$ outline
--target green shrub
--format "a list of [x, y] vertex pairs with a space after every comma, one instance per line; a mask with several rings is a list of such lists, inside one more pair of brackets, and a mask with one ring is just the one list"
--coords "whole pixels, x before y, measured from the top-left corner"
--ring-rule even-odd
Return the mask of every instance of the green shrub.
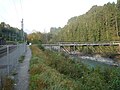
[[22, 63], [23, 63], [25, 56], [23, 55], [19, 58], [19, 62]]
[[36, 45], [39, 46], [37, 47], [43, 51], [46, 49], [41, 45], [43, 44], [41, 44]]

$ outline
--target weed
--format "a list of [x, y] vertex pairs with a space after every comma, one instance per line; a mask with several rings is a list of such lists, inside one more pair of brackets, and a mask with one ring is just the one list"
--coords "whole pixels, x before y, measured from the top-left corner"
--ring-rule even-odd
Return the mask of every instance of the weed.
[[25, 56], [23, 54], [19, 59], [19, 63], [23, 63]]
[[58, 53], [53, 51], [45, 50], [41, 50], [35, 46], [31, 46], [32, 52], [32, 58], [30, 62], [30, 90], [119, 90], [120, 88], [120, 79], [119, 74], [120, 76], [119, 68], [115, 68], [113, 69], [111, 68], [102, 70], [99, 68], [91, 69], [89, 68], [85, 65], [80, 62], [73, 60], [72, 60], [67, 56], [63, 54]]
[[14, 80], [13, 79], [9, 77], [5, 77], [4, 79], [3, 77], [3, 86], [2, 90], [13, 90]]

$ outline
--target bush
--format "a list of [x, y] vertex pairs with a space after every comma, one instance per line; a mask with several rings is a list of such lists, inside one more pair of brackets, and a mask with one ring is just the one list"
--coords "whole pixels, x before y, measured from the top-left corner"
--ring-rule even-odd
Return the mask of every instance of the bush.
[[41, 45], [43, 44], [38, 44], [38, 48], [42, 50], [43, 51], [46, 49]]

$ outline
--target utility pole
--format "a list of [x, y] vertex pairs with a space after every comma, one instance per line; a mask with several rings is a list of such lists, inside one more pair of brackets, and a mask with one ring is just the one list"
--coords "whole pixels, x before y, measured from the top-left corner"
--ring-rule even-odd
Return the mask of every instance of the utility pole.
[[23, 20], [22, 18], [21, 25], [21, 31], [22, 41], [24, 41], [24, 34], [23, 27], [24, 23], [23, 25]]
[[25, 40], [24, 29], [23, 31], [24, 27], [23, 19], [22, 18], [21, 25], [21, 30], [22, 36], [21, 34], [22, 38], [23, 43], [24, 41], [24, 45], [23, 48], [25, 54], [26, 49], [26, 45]]

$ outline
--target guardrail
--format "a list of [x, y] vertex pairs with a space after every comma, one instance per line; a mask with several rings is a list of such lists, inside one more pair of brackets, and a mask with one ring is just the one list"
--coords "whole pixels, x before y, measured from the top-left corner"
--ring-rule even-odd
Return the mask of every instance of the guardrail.
[[7, 49], [9, 49], [9, 53], [10, 53], [16, 49], [17, 49], [17, 45], [10, 45], [12, 46], [8, 45], [10, 46], [4, 46], [1, 48], [0, 49], [0, 58], [6, 55], [7, 55]]
[[[24, 44], [12, 45], [3, 45], [0, 49], [0, 78], [10, 74], [13, 70], [17, 68], [18, 64], [18, 61], [21, 55], [23, 55], [25, 53], [27, 45], [26, 47], [26, 43], [22, 43]], [[0, 80], [1, 82], [1, 78]]]

